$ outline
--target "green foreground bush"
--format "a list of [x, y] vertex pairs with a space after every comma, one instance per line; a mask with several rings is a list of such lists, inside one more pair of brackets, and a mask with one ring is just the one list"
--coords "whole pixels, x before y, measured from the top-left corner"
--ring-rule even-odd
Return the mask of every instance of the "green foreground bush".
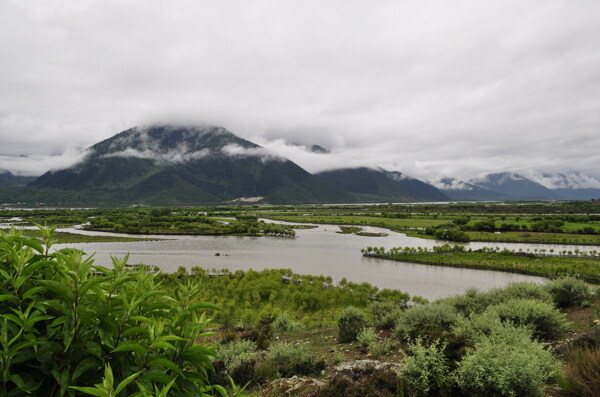
[[13, 230], [8, 233], [0, 232], [0, 394], [14, 396], [25, 395], [76, 396], [75, 386], [88, 393], [107, 393], [115, 396], [119, 387], [125, 395], [153, 395], [141, 390], [171, 390], [171, 395], [199, 395], [212, 389], [225, 393], [224, 388], [208, 386], [207, 376], [212, 367], [211, 359], [215, 351], [197, 342], [205, 336], [204, 329], [209, 322], [203, 311], [216, 308], [207, 303], [194, 303], [200, 287], [181, 283], [171, 297], [158, 289], [156, 275], [143, 268], [127, 271], [126, 260], [113, 259], [113, 270], [96, 265], [78, 249], [63, 249], [49, 254], [53, 242], [52, 229], [42, 229], [43, 239], [25, 238]]
[[356, 341], [360, 331], [367, 326], [368, 322], [365, 313], [356, 307], [350, 306], [343, 311], [338, 321], [338, 339], [340, 343], [347, 343]]
[[452, 306], [441, 303], [431, 304], [418, 306], [405, 311], [398, 317], [395, 330], [397, 337], [401, 340], [415, 339], [418, 337], [430, 337], [434, 338], [439, 337], [450, 330], [457, 322], [460, 316]]
[[508, 325], [495, 328], [491, 335], [481, 335], [474, 348], [470, 350], [460, 363], [456, 371], [457, 385], [465, 396], [479, 397], [484, 395], [492, 397], [509, 396], [519, 397], [543, 395], [544, 383], [556, 375], [559, 368], [558, 362], [546, 348], [543, 344], [533, 341], [529, 330]]
[[546, 284], [546, 288], [551, 295], [557, 307], [564, 308], [576, 306], [580, 306], [591, 299], [592, 293], [588, 285], [582, 280], [577, 279], [573, 277], [566, 277], [554, 280], [553, 280]]

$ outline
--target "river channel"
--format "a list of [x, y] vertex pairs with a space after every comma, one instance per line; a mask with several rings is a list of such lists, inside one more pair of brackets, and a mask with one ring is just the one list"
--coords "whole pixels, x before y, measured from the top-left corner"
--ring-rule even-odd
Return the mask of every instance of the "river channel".
[[[110, 255], [121, 257], [130, 253], [129, 263], [155, 265], [168, 272], [174, 271], [180, 266], [188, 267], [200, 266], [206, 269], [255, 270], [278, 268], [291, 269], [294, 273], [331, 276], [335, 283], [344, 277], [351, 282], [367, 282], [381, 288], [393, 288], [430, 299], [434, 299], [459, 294], [472, 287], [484, 290], [520, 281], [543, 282], [544, 278], [496, 271], [466, 269], [407, 263], [363, 257], [359, 249], [373, 246], [390, 248], [399, 246], [430, 247], [444, 243], [411, 237], [384, 229], [365, 226], [364, 231], [379, 233], [388, 233], [387, 237], [370, 237], [336, 233], [340, 228], [332, 225], [320, 225], [315, 228], [298, 230], [295, 238], [269, 237], [197, 236], [150, 236], [165, 239], [161, 241], [71, 244], [67, 246], [79, 248], [90, 254], [94, 253], [96, 263], [109, 266], [111, 262]], [[516, 249], [554, 248], [556, 252], [562, 250], [573, 250], [578, 247], [561, 245], [493, 243], [494, 246]], [[86, 231], [69, 228], [60, 230], [92, 235], [105, 233]], [[471, 243], [465, 245], [474, 249], [493, 245], [489, 243]], [[590, 250], [599, 247], [585, 247]], [[60, 248], [68, 245], [56, 245]]]

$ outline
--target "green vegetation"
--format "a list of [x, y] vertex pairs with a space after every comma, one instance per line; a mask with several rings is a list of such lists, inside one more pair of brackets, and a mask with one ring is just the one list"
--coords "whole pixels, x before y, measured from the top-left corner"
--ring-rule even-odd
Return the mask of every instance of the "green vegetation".
[[[473, 251], [447, 245], [428, 250], [412, 248], [366, 248], [363, 253], [384, 258], [427, 259], [445, 265], [484, 268], [501, 267], [506, 270], [548, 275], [571, 274], [580, 276], [553, 280], [543, 285], [521, 283], [483, 293], [475, 290], [431, 303], [396, 290], [380, 290], [368, 284], [351, 283], [344, 279], [335, 285], [330, 277], [293, 274], [290, 270], [238, 271], [181, 268], [173, 274], [158, 273], [145, 266], [126, 267], [126, 259], [115, 259], [112, 270], [96, 265], [79, 250], [65, 249], [51, 253], [50, 247], [57, 241], [51, 229], [41, 228], [38, 237], [24, 237], [21, 231], [0, 232], [0, 395], [10, 395], [115, 395], [164, 396], [241, 394], [241, 385], [248, 385], [249, 393], [269, 389], [266, 383], [280, 377], [305, 376], [318, 377], [327, 384], [311, 386], [313, 396], [457, 396], [536, 396], [551, 393], [567, 396], [596, 396], [600, 363], [598, 352], [599, 295], [580, 279], [598, 281], [598, 253], [534, 251], [518, 252], [489, 248]], [[209, 209], [146, 208], [82, 210], [76, 221], [100, 218], [155, 219], [159, 228], [179, 217], [205, 218], [215, 222], [256, 222], [268, 212], [309, 212], [309, 208], [258, 208], [221, 207]], [[386, 211], [378, 206], [364, 208], [370, 218], [454, 221], [459, 227], [481, 221], [482, 215], [420, 213], [392, 206]], [[367, 368], [345, 377], [332, 375], [333, 364], [362, 358], [375, 358], [404, 363], [400, 372]], [[359, 208], [314, 208], [310, 211], [351, 214]], [[55, 215], [54, 223], [62, 225], [58, 210], [35, 215], [38, 219]], [[6, 211], [5, 220], [17, 216], [28, 223], [27, 215]], [[212, 316], [208, 333], [206, 311]], [[554, 353], [550, 346], [561, 346]]]
[[53, 241], [50, 229], [40, 240], [20, 236], [15, 230], [8, 233], [0, 232], [0, 390], [2, 395], [46, 394], [52, 396], [76, 396], [76, 390], [87, 394], [115, 396], [121, 392], [131, 395], [154, 395], [148, 391], [169, 389], [179, 395], [199, 395], [214, 389], [208, 382], [208, 372], [212, 367], [210, 357], [215, 356], [215, 351], [199, 342], [208, 335], [203, 331], [208, 323], [205, 311], [216, 307], [196, 300], [200, 286], [181, 282], [170, 297], [159, 286], [158, 277], [142, 268], [132, 271], [125, 270], [125, 261], [114, 259], [112, 270], [96, 265], [79, 250], [65, 249], [48, 254]]
[[[294, 229], [312, 227], [305, 223], [340, 225], [342, 233], [355, 233], [362, 236], [380, 236], [384, 234], [364, 232], [358, 229], [362, 226], [373, 226], [385, 228], [417, 237], [459, 242], [473, 241], [600, 245], [600, 202], [560, 202], [556, 203], [512, 203], [480, 204], [476, 203], [395, 205], [389, 204], [372, 205], [263, 207], [255, 206], [221, 206], [185, 208], [156, 207], [104, 208], [68, 210], [64, 209], [42, 210], [0, 210], [0, 220], [17, 225], [30, 225], [34, 223], [62, 226], [90, 223], [92, 229], [133, 233], [232, 235], [261, 235], [292, 236]], [[257, 220], [259, 218], [298, 223], [294, 226], [266, 224]]]
[[296, 232], [282, 225], [266, 223], [258, 220], [255, 214], [241, 214], [225, 223], [191, 210], [180, 209], [175, 212], [168, 208], [160, 210], [155, 208], [148, 211], [140, 210], [126, 214], [114, 213], [92, 218], [87, 229], [92, 230], [147, 234], [176, 234], [219, 235], [282, 236], [292, 237]]
[[343, 343], [356, 341], [359, 335], [367, 325], [366, 315], [358, 308], [350, 306], [343, 311], [338, 321], [338, 327], [339, 331], [338, 340]]
[[384, 248], [376, 248], [370, 247], [362, 250], [363, 255], [386, 259], [435, 265], [506, 271], [550, 277], [573, 275], [593, 283], [600, 283], [600, 266], [598, 260], [598, 252], [563, 251], [555, 255], [551, 252], [548, 256], [545, 250], [530, 252], [503, 250], [496, 248], [485, 248], [465, 251], [463, 246], [452, 246], [447, 245], [437, 246], [432, 249], [401, 247], [393, 248], [386, 252]]
[[[57, 244], [89, 243], [104, 242], [129, 242], [152, 241], [157, 241], [161, 239], [144, 238], [134, 237], [110, 236], [87, 235], [65, 232], [56, 232], [55, 230], [53, 236]], [[21, 229], [22, 235], [29, 237], [42, 237], [42, 233], [38, 230], [30, 229]], [[5, 232], [9, 232], [9, 229], [0, 229]]]
[[231, 272], [226, 269], [217, 271], [194, 267], [191, 271], [191, 276], [182, 268], [176, 273], [169, 275], [162, 275], [163, 286], [168, 289], [178, 286], [178, 280], [190, 277], [203, 286], [198, 298], [202, 300], [209, 300], [221, 307], [222, 311], [214, 314], [214, 321], [228, 328], [235, 327], [248, 327], [258, 323], [263, 318], [277, 318], [284, 312], [296, 322], [305, 327], [324, 326], [331, 326], [337, 323], [339, 316], [347, 306], [366, 307], [374, 298], [399, 304], [410, 302], [411, 296], [398, 290], [380, 289], [367, 283], [356, 284], [342, 279], [338, 285], [333, 285], [330, 277], [295, 274], [285, 269], [275, 269], [259, 271], [252, 270]]

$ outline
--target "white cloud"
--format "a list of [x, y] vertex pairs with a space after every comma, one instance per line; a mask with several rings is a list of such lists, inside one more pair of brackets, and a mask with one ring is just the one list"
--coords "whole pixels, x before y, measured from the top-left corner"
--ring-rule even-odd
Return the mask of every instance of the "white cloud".
[[209, 156], [211, 152], [209, 149], [204, 149], [197, 151], [189, 151], [185, 146], [181, 146], [174, 149], [165, 151], [156, 151], [149, 149], [143, 150], [139, 150], [131, 148], [128, 148], [122, 151], [112, 153], [102, 156], [107, 158], [114, 157], [122, 157], [126, 158], [130, 157], [155, 160], [156, 161], [174, 164], [183, 163], [200, 159]]
[[561, 173], [553, 174], [546, 174], [534, 171], [530, 171], [527, 175], [530, 179], [550, 189], [585, 189], [589, 188], [600, 189], [600, 181], [594, 177], [580, 173], [559, 174]]
[[[64, 148], [89, 146], [131, 126], [168, 119], [199, 121], [222, 125], [240, 136], [324, 145], [333, 151], [330, 157], [318, 157], [281, 146], [281, 151], [312, 171], [341, 166], [381, 166], [419, 177], [446, 175], [467, 179], [487, 172], [537, 170], [568, 173], [582, 171], [599, 177], [600, 148], [600, 2], [589, 0], [478, 1], [464, 0], [450, 2], [392, 1], [368, 2], [349, 0], [291, 2], [287, 1], [255, 0], [233, 4], [226, 2], [106, 0], [33, 0], [0, 2], [0, 38], [3, 56], [0, 61], [0, 149], [4, 168], [21, 172], [53, 167]], [[31, 156], [36, 167], [19, 160], [21, 155]]]
[[263, 163], [271, 161], [285, 161], [286, 159], [262, 147], [254, 147], [248, 148], [235, 144], [229, 144], [220, 149], [222, 153], [228, 156], [235, 157], [259, 157]]

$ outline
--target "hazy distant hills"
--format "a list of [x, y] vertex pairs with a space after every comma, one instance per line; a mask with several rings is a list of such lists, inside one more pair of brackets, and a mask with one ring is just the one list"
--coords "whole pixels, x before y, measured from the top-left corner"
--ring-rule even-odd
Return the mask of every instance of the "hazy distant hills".
[[416, 179], [404, 176], [401, 172], [391, 172], [381, 169], [372, 169], [364, 167], [357, 168], [347, 168], [322, 172], [315, 175], [324, 181], [340, 189], [357, 194], [362, 201], [375, 201], [379, 202], [384, 201], [400, 202], [417, 201], [448, 201], [449, 197], [434, 187]]
[[600, 189], [592, 186], [600, 186], [600, 182], [592, 177], [580, 173], [564, 174], [541, 174], [533, 173], [534, 177], [530, 178], [514, 173], [506, 172], [489, 174], [481, 178], [470, 180], [466, 182], [451, 178], [444, 178], [431, 182], [453, 200], [462, 201], [472, 201], [549, 200], [587, 200], [600, 197]]
[[245, 140], [220, 127], [191, 127], [154, 126], [146, 128], [131, 128], [91, 147], [89, 154], [82, 162], [68, 169], [46, 173], [32, 183], [33, 187], [82, 191], [86, 192], [97, 191], [109, 192], [120, 201], [153, 204], [181, 204], [218, 203], [230, 201], [242, 202], [297, 203], [327, 203], [354, 202], [354, 196], [325, 183], [290, 161], [270, 153], [254, 143]]
[[7, 186], [24, 185], [34, 181], [37, 177], [25, 176], [17, 176], [6, 170], [0, 169], [0, 186]]
[[[600, 181], [583, 173], [549, 174], [530, 172], [525, 176], [510, 172], [490, 174], [473, 180], [463, 181], [453, 178], [440, 178], [425, 182], [408, 176], [400, 172], [362, 167], [331, 170], [312, 175], [293, 162], [239, 137], [223, 128], [214, 126], [193, 126], [156, 125], [129, 129], [92, 146], [83, 160], [70, 168], [48, 172], [38, 178], [17, 176], [0, 169], [0, 202], [43, 203], [58, 205], [115, 205], [120, 204], [187, 205], [219, 203], [270, 203], [274, 204], [384, 202], [550, 200], [586, 200], [600, 197]], [[331, 155], [327, 150], [317, 145], [308, 145], [305, 149], [321, 156]]]
[[501, 193], [511, 198], [521, 200], [544, 200], [556, 198], [554, 192], [540, 184], [515, 173], [496, 173], [490, 174], [480, 179], [471, 180], [470, 183], [489, 190]]

